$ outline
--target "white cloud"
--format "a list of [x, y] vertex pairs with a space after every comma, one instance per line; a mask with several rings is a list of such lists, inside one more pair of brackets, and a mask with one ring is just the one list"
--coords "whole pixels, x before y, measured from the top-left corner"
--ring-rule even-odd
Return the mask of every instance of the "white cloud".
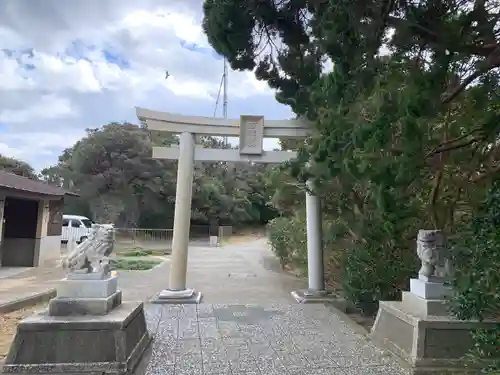
[[[70, 2], [62, 0], [44, 0], [43, 4], [29, 0], [1, 0], [0, 5], [0, 153], [10, 156], [21, 157], [38, 168], [56, 162], [58, 154], [81, 137], [85, 128], [95, 128], [112, 121], [135, 121], [134, 106], [140, 106], [179, 113], [208, 116], [212, 115], [223, 69], [222, 61], [214, 57], [201, 27], [202, 0], [146, 0], [139, 2], [131, 0], [74, 0]], [[261, 114], [268, 118], [291, 117], [289, 109], [276, 103], [272, 92], [264, 82], [258, 82], [250, 72], [229, 72], [229, 115], [236, 118], [241, 114]], [[165, 69], [172, 75], [165, 81]], [[1, 130], [2, 124], [8, 124], [8, 130]]]
[[54, 162], [62, 148], [61, 146], [74, 144], [85, 135], [84, 131], [74, 130], [69, 130], [65, 132], [56, 133], [39, 131], [37, 132], [14, 132], [7, 134], [2, 134], [2, 142], [0, 142], [0, 154], [29, 161], [38, 168], [42, 168]]
[[54, 119], [65, 118], [78, 115], [75, 109], [70, 101], [64, 98], [58, 97], [54, 95], [45, 95], [40, 97], [39, 96], [39, 101], [26, 108], [18, 109], [8, 109], [0, 112], [0, 122], [14, 124], [21, 123], [26, 123], [36, 121], [41, 118], [44, 119]]

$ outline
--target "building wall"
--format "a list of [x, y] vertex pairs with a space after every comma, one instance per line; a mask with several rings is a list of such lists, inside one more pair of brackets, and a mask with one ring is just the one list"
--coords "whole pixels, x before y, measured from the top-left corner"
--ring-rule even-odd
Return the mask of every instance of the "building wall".
[[[43, 197], [23, 194], [16, 192], [7, 192], [0, 189], [0, 266], [17, 265], [35, 266], [42, 265], [53, 265], [56, 261], [60, 259], [61, 245], [62, 219], [62, 212], [64, 199], [53, 197], [49, 200]], [[3, 225], [4, 211], [4, 202], [6, 197], [21, 198], [39, 201], [37, 213], [36, 235], [29, 236], [17, 235], [10, 235], [8, 239], [5, 236], [5, 225]]]
[[20, 199], [8, 196], [5, 199], [3, 217], [5, 221], [3, 225], [3, 237], [1, 249], [1, 266], [24, 266], [24, 267], [36, 265], [36, 249], [35, 242], [37, 226], [37, 219], [39, 208], [39, 202], [35, 199]]
[[52, 201], [46, 200], [42, 201], [39, 207], [38, 222], [36, 241], [37, 256], [38, 260], [38, 265], [43, 265], [47, 263], [52, 263], [60, 258], [61, 254], [62, 208], [63, 204], [63, 200]]
[[3, 237], [3, 221], [4, 203], [4, 197], [0, 195], [0, 248], [2, 243]]
[[36, 254], [37, 250], [36, 245], [36, 240], [31, 238], [4, 238], [1, 250], [2, 253], [1, 266], [9, 267], [14, 266], [26, 267], [37, 266], [37, 259]]

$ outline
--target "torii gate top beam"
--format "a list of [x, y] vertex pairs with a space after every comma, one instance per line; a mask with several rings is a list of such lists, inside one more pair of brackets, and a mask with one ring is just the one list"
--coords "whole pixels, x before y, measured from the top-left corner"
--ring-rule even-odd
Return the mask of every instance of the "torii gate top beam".
[[200, 135], [239, 137], [241, 136], [241, 125], [246, 122], [262, 121], [263, 129], [262, 137], [273, 138], [303, 138], [308, 136], [311, 131], [311, 127], [306, 121], [300, 120], [264, 120], [263, 116], [243, 116], [239, 119], [212, 118], [199, 116], [186, 116], [136, 107], [136, 114], [140, 121], [146, 124], [149, 130], [176, 133], [188, 132]]

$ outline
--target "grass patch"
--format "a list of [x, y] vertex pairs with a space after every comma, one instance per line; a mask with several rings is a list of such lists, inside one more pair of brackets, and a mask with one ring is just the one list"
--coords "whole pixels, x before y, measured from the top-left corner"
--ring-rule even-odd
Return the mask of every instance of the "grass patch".
[[160, 256], [165, 255], [171, 253], [166, 249], [146, 249], [139, 247], [136, 247], [132, 248], [128, 248], [122, 249], [115, 251], [115, 253], [121, 255], [119, 256], [128, 257], [135, 257], [156, 256]]
[[111, 269], [116, 270], [147, 270], [151, 269], [161, 263], [160, 261], [150, 260], [145, 260], [123, 259], [111, 259], [110, 262]]
[[126, 257], [142, 257], [151, 255], [151, 253], [145, 250], [129, 250], [121, 252], [120, 251], [120, 255]]

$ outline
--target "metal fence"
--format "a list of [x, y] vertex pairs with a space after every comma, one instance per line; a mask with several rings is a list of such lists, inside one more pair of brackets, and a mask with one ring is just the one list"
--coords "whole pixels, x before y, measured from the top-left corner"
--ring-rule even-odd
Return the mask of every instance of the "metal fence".
[[[137, 247], [153, 249], [158, 248], [164, 248], [171, 249], [173, 236], [173, 229], [157, 229], [135, 228], [115, 228], [115, 244], [119, 247]], [[189, 240], [191, 245], [206, 246], [210, 243], [210, 235], [211, 231], [209, 226], [197, 226], [195, 225], [190, 227], [190, 238]]]
[[115, 228], [115, 245], [122, 247], [132, 247], [155, 248], [161, 247], [170, 249], [172, 244], [173, 230], [171, 229], [155, 229], [133, 228]]

